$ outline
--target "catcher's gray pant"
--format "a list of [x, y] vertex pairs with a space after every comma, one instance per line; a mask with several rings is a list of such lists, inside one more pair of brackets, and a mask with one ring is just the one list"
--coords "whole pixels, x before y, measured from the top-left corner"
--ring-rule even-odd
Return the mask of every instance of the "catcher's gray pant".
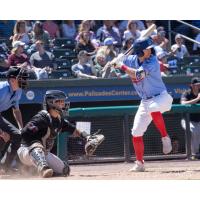
[[[199, 153], [200, 137], [200, 122], [196, 122], [190, 121], [190, 125], [191, 137], [191, 149], [192, 155], [197, 155], [195, 154]], [[181, 122], [181, 124], [184, 130], [186, 129], [186, 123], [184, 119], [182, 119]]]
[[[49, 152], [48, 152], [45, 157], [48, 165], [51, 169], [53, 169], [54, 172], [59, 174], [63, 174], [63, 170], [65, 167], [65, 166], [62, 160], [55, 155]], [[32, 158], [29, 153], [29, 149], [30, 148], [21, 146], [18, 150], [17, 152], [20, 160], [22, 163], [28, 166], [34, 166], [36, 167], [32, 159]]]

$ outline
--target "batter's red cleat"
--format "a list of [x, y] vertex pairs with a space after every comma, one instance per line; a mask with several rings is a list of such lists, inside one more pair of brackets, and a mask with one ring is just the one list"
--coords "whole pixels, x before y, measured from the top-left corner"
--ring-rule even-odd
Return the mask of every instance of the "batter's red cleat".
[[145, 171], [144, 162], [143, 160], [143, 162], [136, 160], [135, 162], [135, 166], [134, 164], [133, 168], [132, 168], [128, 171], [133, 172], [144, 172]]
[[172, 151], [172, 147], [171, 140], [169, 137], [170, 136], [164, 136], [166, 137], [162, 137], [163, 151], [164, 154], [168, 154]]

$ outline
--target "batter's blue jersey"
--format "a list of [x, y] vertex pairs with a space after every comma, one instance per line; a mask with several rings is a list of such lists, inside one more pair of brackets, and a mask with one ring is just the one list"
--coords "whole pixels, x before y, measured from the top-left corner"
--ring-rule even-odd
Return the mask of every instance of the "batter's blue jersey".
[[124, 64], [129, 67], [138, 70], [143, 69], [146, 73], [146, 74], [145, 78], [139, 81], [134, 81], [133, 79], [133, 84], [139, 96], [143, 99], [147, 99], [155, 95], [157, 95], [166, 90], [166, 88], [161, 77], [160, 66], [159, 64], [156, 56], [152, 55], [142, 63], [140, 63], [139, 58], [136, 56], [138, 55], [130, 55], [126, 57], [125, 58], [123, 61]]
[[0, 82], [0, 112], [8, 110], [10, 107], [19, 108], [19, 101], [21, 97], [22, 93], [22, 89], [19, 89], [14, 92], [7, 81], [3, 81], [5, 82]]

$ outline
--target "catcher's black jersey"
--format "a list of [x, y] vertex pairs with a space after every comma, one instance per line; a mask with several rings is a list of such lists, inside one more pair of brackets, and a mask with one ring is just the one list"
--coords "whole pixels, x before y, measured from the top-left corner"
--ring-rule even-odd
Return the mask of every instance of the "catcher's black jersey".
[[71, 134], [75, 131], [75, 126], [65, 119], [63, 119], [59, 120], [58, 118], [54, 118], [50, 116], [50, 115], [47, 111], [43, 110], [42, 110], [31, 119], [22, 130], [22, 143], [27, 144], [28, 146], [37, 141], [41, 142], [44, 146], [47, 149], [51, 149], [53, 145], [54, 141], [54, 140], [59, 133], [59, 132], [66, 131], [71, 133]]

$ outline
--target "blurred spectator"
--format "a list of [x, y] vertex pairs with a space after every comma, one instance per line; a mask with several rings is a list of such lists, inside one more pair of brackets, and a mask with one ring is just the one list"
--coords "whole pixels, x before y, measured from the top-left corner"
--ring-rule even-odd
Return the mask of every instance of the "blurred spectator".
[[78, 63], [73, 65], [71, 68], [72, 72], [74, 75], [75, 76], [79, 78], [95, 79], [98, 77], [96, 76], [95, 76], [91, 66], [89, 63], [90, 58], [90, 54], [86, 51], [83, 50], [79, 52], [78, 57], [79, 62]]
[[169, 48], [169, 40], [164, 36], [166, 36], [166, 32], [162, 29], [164, 28], [159, 27], [161, 28], [157, 29], [157, 33], [156, 35], [152, 35], [152, 39], [153, 39], [155, 45], [159, 47], [163, 50], [168, 52]]
[[[134, 41], [133, 37], [131, 36], [129, 37], [127, 37], [123, 42], [122, 52], [125, 52], [133, 45]], [[134, 52], [132, 51], [129, 53], [129, 55]]]
[[116, 77], [118, 78], [122, 78], [122, 75], [119, 70], [118, 70], [114, 68], [110, 65], [110, 62], [106, 62], [106, 56], [100, 53], [98, 54], [97, 54], [95, 59], [96, 65], [92, 66], [92, 70], [97, 77], [108, 78], [112, 78]]
[[15, 25], [15, 21], [13, 20], [0, 20], [0, 37], [8, 39], [13, 35], [13, 29]]
[[102, 46], [98, 49], [97, 54], [103, 54], [106, 58], [106, 62], [111, 61], [117, 56], [117, 52], [115, 51], [114, 46], [117, 42], [112, 39], [114, 38], [109, 37], [105, 39], [104, 42], [104, 46]]
[[93, 66], [92, 67], [93, 71], [95, 76], [100, 77], [102, 77], [102, 70], [105, 66], [107, 62], [106, 60], [106, 56], [103, 54], [99, 54], [101, 53], [97, 54], [95, 58], [95, 63], [97, 63]]
[[167, 58], [168, 54], [167, 53], [163, 51], [164, 52], [158, 52], [156, 55], [158, 59], [160, 66], [161, 76], [165, 77], [169, 75], [169, 65], [167, 63]]
[[62, 37], [68, 38], [71, 39], [75, 39], [76, 34], [77, 30], [76, 32], [76, 27], [74, 21], [75, 20], [63, 20], [63, 21], [61, 25]]
[[97, 38], [98, 39], [103, 43], [104, 40], [109, 37], [114, 38], [112, 39], [116, 41], [118, 46], [121, 46], [122, 44], [121, 36], [118, 28], [115, 27], [112, 20], [105, 20], [103, 21], [104, 25], [98, 29], [96, 34]]
[[124, 31], [127, 29], [128, 20], [121, 20], [119, 23], [118, 28], [120, 32], [121, 35], [123, 36]]
[[6, 44], [5, 43], [1, 43], [3, 44], [0, 44], [0, 72], [7, 71], [9, 67], [8, 60], [9, 50]]
[[83, 50], [84, 50], [91, 53], [91, 52], [95, 52], [95, 48], [93, 44], [91, 43], [90, 36], [90, 32], [86, 31], [82, 31], [84, 32], [81, 32], [79, 36], [79, 40], [77, 41], [76, 48], [75, 48], [77, 53], [78, 53]]
[[140, 32], [141, 31], [145, 30], [145, 26], [143, 22], [144, 21], [139, 20], [135, 20], [137, 24], [137, 28]]
[[[127, 29], [128, 21], [128, 20], [122, 20], [119, 24], [119, 29], [121, 33], [125, 33], [123, 32]], [[146, 29], [145, 28], [143, 21], [139, 20], [133, 20], [135, 21], [137, 25], [137, 29], [138, 31], [142, 31]]]
[[180, 59], [182, 59], [186, 56], [190, 56], [189, 55], [188, 51], [186, 47], [183, 43], [183, 39], [180, 34], [178, 34], [175, 36], [175, 40], [176, 44], [172, 45], [171, 50], [172, 54], [176, 57]]
[[[199, 113], [190, 113], [190, 123], [191, 141], [191, 148], [192, 156], [195, 157], [199, 157], [200, 133], [200, 117]], [[181, 97], [181, 104], [186, 105], [195, 104], [199, 104], [200, 102], [200, 81], [198, 77], [194, 77], [191, 81], [190, 90], [183, 93]], [[184, 130], [186, 129], [186, 123], [185, 119], [181, 119], [181, 124]]]
[[33, 53], [30, 58], [30, 62], [32, 66], [39, 68], [41, 68], [48, 67], [53, 68], [53, 64], [54, 56], [51, 52], [49, 52], [44, 49], [44, 45], [43, 41], [38, 40], [35, 44], [36, 46], [35, 45], [37, 52]]
[[94, 33], [94, 37], [96, 37], [95, 34], [98, 28], [100, 28], [102, 26], [103, 22], [102, 20], [90, 20], [90, 31], [93, 31]]
[[[193, 50], [195, 54], [200, 54], [200, 45], [195, 43], [193, 45]], [[200, 42], [200, 34], [199, 32], [195, 38], [196, 41], [199, 42]]]
[[121, 72], [117, 69], [114, 68], [110, 63], [111, 62], [108, 62], [101, 71], [102, 73], [102, 78], [124, 78], [129, 76], [121, 74]]
[[9, 67], [10, 66], [16, 66], [23, 67], [27, 68], [30, 63], [29, 62], [28, 56], [24, 53], [24, 45], [26, 44], [20, 41], [16, 41], [14, 42], [13, 43], [13, 48], [11, 52], [11, 55], [9, 55], [8, 60]]
[[38, 68], [33, 66], [31, 69], [33, 73], [34, 71], [35, 77], [34, 79], [40, 80], [44, 79], [48, 79], [49, 78], [48, 74], [51, 73], [51, 69], [48, 67], [42, 68]]
[[20, 41], [26, 44], [27, 45], [29, 45], [30, 41], [29, 35], [26, 31], [26, 22], [24, 20], [20, 20], [18, 21], [17, 21], [14, 27], [14, 34], [12, 38], [12, 43], [14, 43], [16, 41]]
[[34, 43], [38, 40], [39, 40], [43, 41], [45, 46], [48, 46], [50, 41], [50, 36], [48, 32], [43, 29], [43, 24], [39, 21], [37, 21], [34, 23], [33, 30], [31, 33], [31, 37], [32, 43]]
[[27, 33], [31, 33], [31, 32], [33, 29], [33, 21], [31, 20], [25, 20], [26, 24], [26, 31]]
[[43, 24], [43, 29], [47, 31], [49, 34], [51, 39], [54, 39], [60, 37], [60, 33], [59, 28], [57, 24], [51, 20], [46, 20]]
[[91, 20], [83, 20], [79, 26], [78, 35], [77, 34], [76, 40], [77, 42], [80, 38], [80, 34], [83, 32], [89, 32], [90, 37], [89, 37], [91, 42], [96, 49], [99, 45], [97, 40], [96, 39], [95, 35], [93, 31], [91, 31], [92, 23], [95, 23], [92, 21], [91, 23]]
[[141, 34], [140, 35], [140, 31], [137, 30], [137, 25], [136, 21], [132, 20], [129, 20], [127, 25], [127, 29], [128, 30], [124, 31], [123, 38], [126, 42], [127, 38], [130, 38], [131, 37], [135, 40], [139, 38]]
[[[155, 24], [155, 20], [145, 20], [145, 22], [146, 28], [148, 28], [153, 24]], [[157, 35], [157, 30], [154, 30], [151, 35]], [[145, 29], [142, 31], [141, 30], [141, 34], [143, 34], [143, 31], [147, 30]]]

